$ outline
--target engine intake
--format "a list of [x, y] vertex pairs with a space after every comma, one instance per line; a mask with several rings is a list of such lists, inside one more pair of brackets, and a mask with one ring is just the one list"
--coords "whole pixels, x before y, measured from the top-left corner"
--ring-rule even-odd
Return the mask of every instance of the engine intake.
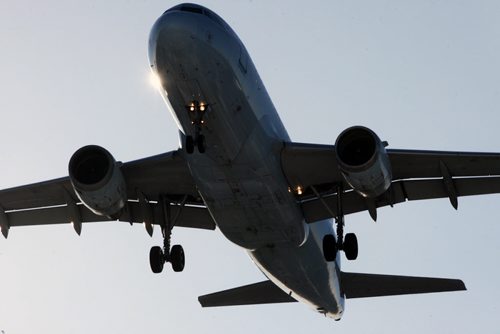
[[98, 215], [110, 217], [116, 217], [125, 205], [127, 200], [126, 185], [120, 166], [109, 152], [100, 146], [90, 145], [81, 148], [74, 153], [69, 162], [69, 177], [76, 194], [83, 204], [93, 212]]
[[345, 180], [353, 189], [364, 197], [371, 198], [379, 196], [383, 193], [390, 187], [392, 180], [392, 176], [391, 165], [384, 145], [376, 134], [371, 130], [362, 126], [354, 126], [343, 131], [336, 140], [335, 149], [337, 161], [341, 172]]

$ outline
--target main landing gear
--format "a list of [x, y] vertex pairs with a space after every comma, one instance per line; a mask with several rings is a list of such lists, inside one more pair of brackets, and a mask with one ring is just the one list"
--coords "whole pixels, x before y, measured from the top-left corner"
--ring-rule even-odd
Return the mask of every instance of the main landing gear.
[[150, 266], [153, 273], [161, 273], [166, 262], [170, 262], [175, 273], [183, 271], [185, 264], [185, 256], [183, 248], [181, 245], [170, 246], [172, 230], [175, 225], [175, 222], [180, 213], [185, 203], [186, 199], [182, 202], [175, 218], [171, 220], [170, 213], [170, 202], [163, 197], [158, 201], [162, 204], [164, 218], [161, 227], [163, 238], [163, 247], [157, 246], [152, 247], [149, 254]]
[[353, 233], [346, 234], [344, 239], [344, 233], [343, 229], [344, 225], [344, 217], [342, 207], [342, 196], [343, 192], [342, 187], [338, 187], [337, 194], [337, 217], [336, 215], [335, 220], [337, 231], [337, 239], [334, 235], [330, 234], [325, 235], [323, 239], [323, 252], [326, 261], [331, 262], [336, 260], [337, 252], [343, 250], [348, 260], [355, 260], [358, 255], [358, 244], [356, 235]]
[[183, 271], [185, 264], [185, 256], [183, 248], [181, 245], [175, 245], [170, 248], [170, 240], [165, 239], [163, 249], [159, 246], [155, 246], [151, 248], [149, 256], [150, 260], [150, 265], [153, 273], [161, 273], [163, 269], [166, 262], [170, 262], [175, 273]]
[[195, 146], [198, 148], [199, 153], [205, 153], [206, 147], [205, 136], [201, 133], [202, 127], [205, 123], [203, 119], [208, 107], [208, 104], [194, 100], [186, 106], [191, 122], [194, 127], [195, 136], [187, 135], [185, 138], [185, 146], [187, 154], [193, 154]]

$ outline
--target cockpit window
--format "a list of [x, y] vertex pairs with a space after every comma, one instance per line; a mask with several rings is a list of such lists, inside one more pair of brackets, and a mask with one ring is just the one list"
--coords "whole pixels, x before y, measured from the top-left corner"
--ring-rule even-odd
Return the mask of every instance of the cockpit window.
[[205, 8], [204, 7], [193, 4], [180, 4], [169, 9], [165, 12], [178, 11], [190, 12], [192, 13], [201, 14], [209, 18], [216, 23], [225, 28], [226, 28], [226, 25], [224, 21], [216, 14]]
[[182, 11], [195, 13], [199, 14], [203, 14], [203, 7], [195, 5], [189, 4], [182, 4], [175, 6], [167, 10], [165, 13], [173, 11]]
[[203, 14], [203, 12], [202, 8], [198, 7], [191, 6], [187, 5], [182, 5], [179, 9], [179, 10], [189, 12], [201, 14]]

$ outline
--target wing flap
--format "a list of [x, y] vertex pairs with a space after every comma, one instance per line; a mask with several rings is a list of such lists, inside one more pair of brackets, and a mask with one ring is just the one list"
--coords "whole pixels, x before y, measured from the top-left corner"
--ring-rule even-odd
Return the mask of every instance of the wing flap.
[[458, 177], [467, 176], [483, 176], [500, 175], [500, 153], [494, 153], [457, 152], [437, 151], [412, 150], [387, 149], [391, 163], [394, 180], [413, 178], [425, 178], [442, 177], [440, 162], [444, 163], [452, 176]]
[[[193, 206], [186, 206], [182, 207], [178, 205], [171, 205], [171, 211], [170, 215], [172, 218], [176, 218], [174, 225], [180, 227], [185, 227], [202, 229], [215, 230], [215, 222], [205, 207]], [[143, 209], [138, 202], [128, 202], [128, 210], [118, 219], [121, 221], [133, 223], [141, 223], [148, 217], [144, 217]], [[153, 219], [152, 224], [158, 225], [162, 223], [164, 218], [163, 217], [164, 213], [161, 207], [158, 203], [150, 203], [149, 205], [152, 211], [152, 217]]]
[[239, 305], [264, 304], [273, 303], [295, 302], [297, 301], [287, 294], [273, 283], [270, 280], [261, 282], [213, 293], [201, 296], [198, 299], [202, 307], [234, 306]]
[[[65, 205], [62, 206], [48, 207], [30, 210], [21, 210], [9, 212], [6, 213], [7, 220], [9, 224], [9, 227], [13, 227], [35, 225], [58, 224], [70, 223], [72, 219], [70, 209]], [[96, 215], [82, 205], [76, 205], [82, 222], [88, 222], [109, 221], [109, 218]]]
[[458, 291], [466, 290], [465, 284], [461, 280], [453, 279], [403, 276], [351, 273], [343, 272], [341, 278], [342, 287], [344, 291], [346, 298], [355, 298], [374, 297], [398, 295]]
[[[407, 201], [443, 198], [448, 198], [449, 195], [442, 179], [430, 179], [426, 180], [414, 180], [394, 181], [387, 192], [372, 201], [377, 208], [400, 203]], [[471, 178], [454, 178], [453, 183], [459, 197], [466, 196], [500, 193], [500, 177], [473, 177]], [[301, 203], [305, 219], [309, 223], [320, 220], [334, 217], [337, 213], [337, 195], [333, 194], [322, 198], [328, 207], [328, 210], [318, 198], [309, 199]], [[369, 204], [366, 199], [353, 191], [349, 191], [344, 194], [342, 199], [343, 211], [345, 215], [368, 210]]]
[[[26, 210], [22, 210], [8, 211], [5, 213], [9, 227], [36, 225], [57, 224], [71, 223], [72, 217], [71, 209], [66, 205], [48, 207]], [[179, 206], [172, 206], [171, 217], [178, 217], [174, 226], [211, 230], [215, 230], [215, 224], [212, 218], [206, 209], [202, 207], [184, 206], [181, 210]], [[117, 220], [132, 223], [141, 223], [146, 219], [143, 216], [143, 210], [137, 202], [128, 202], [128, 210]], [[82, 204], [76, 206], [80, 220], [84, 223], [96, 222], [115, 221], [111, 218], [94, 214]], [[153, 219], [152, 223], [159, 225], [162, 221], [162, 212], [159, 205], [152, 203], [150, 206], [153, 213]]]
[[65, 199], [65, 192], [75, 197], [73, 188], [68, 177], [67, 177], [57, 179], [6, 189], [0, 191], [0, 206], [5, 210], [17, 210], [53, 206], [66, 204]]

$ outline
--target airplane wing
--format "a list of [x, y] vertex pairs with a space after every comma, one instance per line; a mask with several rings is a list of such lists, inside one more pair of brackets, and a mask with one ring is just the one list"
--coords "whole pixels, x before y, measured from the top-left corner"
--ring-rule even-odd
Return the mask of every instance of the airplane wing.
[[[215, 229], [215, 223], [204, 206], [184, 160], [180, 156], [176, 150], [167, 153], [122, 164], [120, 168], [125, 180], [128, 200], [123, 211], [116, 219], [95, 214], [80, 202], [68, 177], [7, 189], [0, 191], [0, 226], [3, 234], [6, 238], [10, 227], [32, 225], [56, 224], [74, 222], [76, 215], [80, 222], [124, 221], [131, 223], [142, 223], [147, 220], [149, 224], [160, 224], [162, 220], [162, 209], [159, 201], [164, 198], [168, 199], [171, 208], [171, 215], [176, 217], [175, 226], [205, 229]], [[153, 229], [147, 229], [151, 235]]]
[[281, 157], [283, 170], [292, 189], [300, 185], [302, 194], [298, 198], [303, 210], [306, 221], [312, 222], [337, 216], [337, 185], [341, 184], [346, 191], [342, 196], [342, 207], [344, 215], [362, 211], [368, 211], [376, 221], [376, 208], [395, 204], [407, 201], [440, 198], [449, 198], [452, 205], [458, 208], [458, 197], [474, 195], [500, 193], [500, 153], [479, 153], [388, 149], [387, 152], [392, 169], [392, 184], [386, 192], [376, 198], [366, 199], [353, 190], [346, 182], [339, 170], [333, 145], [322, 145], [291, 143], [286, 143], [283, 149]]

